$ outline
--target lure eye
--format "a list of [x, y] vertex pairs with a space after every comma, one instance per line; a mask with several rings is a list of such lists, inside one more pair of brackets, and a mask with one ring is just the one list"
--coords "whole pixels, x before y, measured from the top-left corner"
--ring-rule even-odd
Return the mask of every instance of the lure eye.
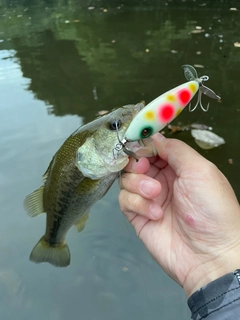
[[154, 130], [150, 127], [148, 127], [144, 128], [141, 132], [141, 138], [146, 138], [152, 135], [153, 131]]
[[120, 120], [116, 120], [109, 122], [109, 129], [115, 131], [120, 129], [122, 125], [122, 121]]

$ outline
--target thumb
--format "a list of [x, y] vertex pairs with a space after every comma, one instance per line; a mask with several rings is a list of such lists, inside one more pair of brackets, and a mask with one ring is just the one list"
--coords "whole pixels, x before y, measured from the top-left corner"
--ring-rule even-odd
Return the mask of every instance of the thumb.
[[170, 138], [162, 139], [162, 136], [159, 134], [155, 134], [152, 138], [156, 149], [160, 158], [167, 162], [172, 168], [179, 177], [182, 171], [186, 169], [189, 171], [194, 170], [193, 172], [200, 169], [199, 168], [202, 164], [206, 163], [207, 160], [196, 151], [185, 143], [179, 140]]

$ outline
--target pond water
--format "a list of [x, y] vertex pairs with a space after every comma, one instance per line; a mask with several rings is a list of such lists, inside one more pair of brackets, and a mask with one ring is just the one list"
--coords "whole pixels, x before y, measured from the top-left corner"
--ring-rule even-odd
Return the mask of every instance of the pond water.
[[[222, 97], [221, 102], [210, 100], [210, 110], [206, 113], [199, 110], [190, 114], [186, 109], [172, 124], [202, 123], [212, 127], [214, 132], [226, 140], [226, 144], [211, 150], [201, 150], [195, 143], [189, 132], [172, 135], [166, 130], [166, 135], [182, 139], [218, 166], [228, 178], [240, 200], [239, 170], [240, 164], [239, 134], [240, 116], [240, 93], [239, 89], [240, 69], [240, 9], [238, 1], [176, 1], [63, 1], [14, 1], [0, 0], [0, 190], [1, 217], [0, 232], [0, 319], [42, 319], [51, 320], [74, 319], [94, 320], [147, 319], [189, 319], [190, 315], [183, 290], [165, 275], [148, 253], [120, 211], [117, 199], [119, 190], [116, 182], [106, 196], [93, 207], [86, 228], [79, 235], [73, 227], [66, 236], [72, 255], [71, 265], [67, 268], [56, 268], [47, 264], [37, 265], [29, 261], [29, 254], [45, 229], [45, 215], [32, 219], [24, 213], [23, 202], [26, 195], [41, 185], [41, 177], [55, 152], [69, 135], [82, 124], [93, 120], [99, 111], [112, 109], [119, 106], [144, 100], [148, 102], [157, 96], [185, 81], [181, 65], [186, 64], [195, 65], [199, 75], [209, 74], [210, 79], [207, 85]], [[209, 98], [204, 98], [202, 102], [207, 103]]]

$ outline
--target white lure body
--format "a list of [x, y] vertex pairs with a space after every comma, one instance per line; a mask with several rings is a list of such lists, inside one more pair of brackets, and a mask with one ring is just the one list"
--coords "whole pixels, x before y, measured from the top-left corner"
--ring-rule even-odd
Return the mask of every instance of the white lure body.
[[155, 99], [145, 106], [134, 118], [128, 128], [125, 134], [126, 141], [135, 141], [143, 139], [148, 137], [156, 133], [161, 130], [169, 123], [180, 114], [183, 109], [188, 105], [191, 100], [195, 95], [199, 89], [199, 81], [196, 80], [190, 81], [176, 87], [166, 92]]

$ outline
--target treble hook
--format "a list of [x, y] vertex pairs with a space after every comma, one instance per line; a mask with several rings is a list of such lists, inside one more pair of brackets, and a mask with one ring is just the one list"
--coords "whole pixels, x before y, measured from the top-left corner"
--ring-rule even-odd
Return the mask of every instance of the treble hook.
[[183, 65], [184, 73], [187, 80], [194, 80], [198, 82], [199, 84], [199, 89], [197, 102], [195, 106], [191, 109], [191, 102], [189, 106], [189, 111], [192, 112], [200, 105], [201, 109], [205, 112], [207, 112], [209, 109], [209, 102], [206, 108], [203, 107], [201, 99], [202, 97], [202, 93], [214, 99], [216, 99], [220, 100], [221, 98], [212, 90], [204, 85], [203, 82], [209, 80], [209, 77], [205, 75], [198, 78], [197, 72], [195, 68], [193, 66], [189, 65]]
[[202, 95], [203, 91], [202, 93], [201, 87], [199, 87], [198, 97], [196, 105], [191, 109], [191, 102], [189, 105], [189, 112], [193, 112], [198, 106], [199, 104], [201, 108], [204, 112], [207, 112], [209, 110], [209, 106], [210, 104], [209, 102], [206, 108], [203, 107], [201, 99]]

